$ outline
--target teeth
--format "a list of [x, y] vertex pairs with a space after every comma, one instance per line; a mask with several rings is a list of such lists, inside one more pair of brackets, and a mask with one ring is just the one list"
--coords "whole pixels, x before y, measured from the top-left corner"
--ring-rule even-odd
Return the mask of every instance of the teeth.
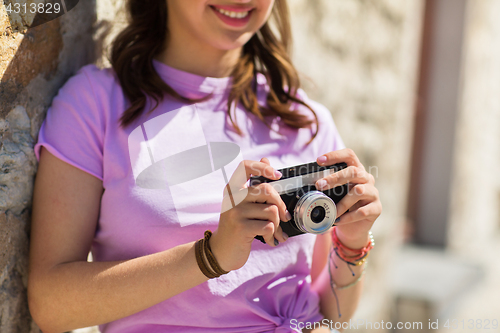
[[219, 12], [227, 16], [232, 18], [236, 18], [241, 19], [247, 17], [249, 13], [249, 11], [243, 12], [237, 12], [229, 11], [222, 9], [216, 8]]

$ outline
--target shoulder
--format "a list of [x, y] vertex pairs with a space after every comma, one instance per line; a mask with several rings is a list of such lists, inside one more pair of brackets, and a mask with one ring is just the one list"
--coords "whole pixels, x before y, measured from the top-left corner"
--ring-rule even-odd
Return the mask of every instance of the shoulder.
[[[336, 127], [335, 126], [332, 115], [330, 111], [327, 107], [320, 103], [309, 98], [305, 91], [301, 87], [297, 92], [296, 97], [311, 107], [315, 112], [321, 127], [321, 125], [325, 126], [332, 129]], [[299, 104], [298, 108], [302, 111], [302, 110], [306, 113], [311, 114], [307, 107]]]
[[[113, 73], [106, 69], [100, 69], [92, 64], [82, 67], [64, 83], [52, 101], [46, 115], [44, 133], [41, 134], [52, 139], [52, 146], [59, 137], [55, 134], [59, 131], [63, 131], [79, 137], [81, 141], [90, 141], [101, 142], [107, 127], [110, 122], [110, 116], [114, 109], [112, 106], [114, 97], [112, 92], [116, 84]], [[64, 148], [59, 147], [62, 152]], [[66, 138], [63, 140], [70, 140]]]
[[[320, 146], [319, 152], [320, 154], [336, 150], [345, 148], [345, 145], [341, 137], [333, 118], [332, 114], [328, 108], [322, 104], [309, 98], [303, 89], [299, 89], [297, 92], [297, 98], [298, 98], [309, 106], [315, 113], [317, 117], [319, 127], [317, 136], [315, 140]], [[309, 109], [304, 106], [299, 104], [298, 108], [308, 116], [313, 117]]]
[[[331, 112], [325, 105], [308, 97], [307, 93], [301, 88], [299, 88], [296, 93], [295, 97], [306, 104], [307, 106], [303, 105], [300, 103], [294, 103], [292, 109], [297, 112], [309, 118], [310, 120], [315, 121], [314, 116], [308, 106], [313, 110], [317, 118], [319, 127], [317, 136], [318, 140], [314, 141], [319, 141], [323, 140], [327, 142], [333, 142], [335, 150], [343, 148], [344, 144], [339, 134]], [[269, 93], [270, 88], [265, 75], [259, 72], [256, 77], [258, 89], [257, 90], [260, 96], [259, 100], [265, 101], [265, 96]], [[315, 125], [312, 126], [311, 131], [313, 132], [317, 131]]]
[[63, 87], [63, 89], [70, 90], [90, 90], [96, 93], [103, 91], [109, 91], [119, 85], [119, 82], [115, 72], [112, 68], [105, 68], [101, 69], [93, 64], [89, 64], [82, 67], [71, 77], [69, 79]]
[[[296, 96], [298, 99], [304, 102], [312, 108], [316, 114], [320, 123], [326, 122], [333, 126], [333, 120], [330, 112], [324, 105], [309, 98], [306, 93], [301, 87], [297, 91]], [[260, 72], [256, 74], [256, 78], [258, 86], [258, 91], [262, 93], [268, 93], [270, 90], [270, 88], [265, 75]], [[306, 107], [297, 103], [295, 106], [297, 110], [305, 115], [311, 115], [310, 110]]]
[[80, 117], [88, 118], [89, 121], [97, 122], [104, 124], [106, 119], [119, 106], [123, 106], [123, 93], [117, 77], [112, 68], [107, 68], [101, 69], [93, 64], [82, 66], [73, 76], [72, 75], [59, 90], [52, 102], [52, 106], [50, 112], [60, 115], [64, 114], [68, 116], [71, 113]]
[[106, 83], [112, 83], [117, 81], [117, 77], [115, 72], [114, 72], [113, 68], [108, 67], [104, 68], [100, 68], [93, 64], [89, 64], [82, 67], [77, 71], [76, 75], [82, 75], [86, 77], [90, 81]]

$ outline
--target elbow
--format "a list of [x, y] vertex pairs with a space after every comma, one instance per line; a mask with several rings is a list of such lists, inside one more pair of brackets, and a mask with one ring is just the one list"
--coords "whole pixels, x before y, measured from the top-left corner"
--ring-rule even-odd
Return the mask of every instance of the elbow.
[[42, 302], [33, 290], [33, 288], [28, 287], [28, 303], [30, 314], [34, 321], [43, 333], [56, 332], [51, 328], [46, 318], [46, 314], [44, 314]]
[[57, 319], [52, 317], [58, 311], [52, 311], [52, 306], [50, 306], [50, 297], [46, 297], [43, 292], [43, 287], [38, 284], [31, 276], [28, 283], [28, 303], [29, 309], [31, 316], [35, 322], [42, 332], [47, 333], [55, 333], [64, 332], [64, 330], [58, 330], [56, 326], [57, 324]]

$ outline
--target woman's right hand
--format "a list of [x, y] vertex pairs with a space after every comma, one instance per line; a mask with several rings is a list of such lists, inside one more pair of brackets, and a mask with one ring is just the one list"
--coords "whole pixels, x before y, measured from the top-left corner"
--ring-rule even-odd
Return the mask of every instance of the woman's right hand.
[[[234, 207], [221, 213], [218, 228], [213, 234], [210, 240], [210, 246], [220, 266], [226, 271], [239, 269], [245, 264], [250, 254], [251, 246], [255, 236], [261, 235], [269, 246], [277, 246], [275, 239], [279, 242], [284, 242], [288, 237], [282, 230], [279, 224], [280, 220], [289, 221], [291, 216], [277, 191], [266, 182], [258, 185], [245, 188], [245, 184], [238, 184], [241, 192], [246, 193], [245, 198]], [[282, 175], [271, 166], [267, 158], [263, 158], [260, 162], [247, 160], [243, 161], [231, 178], [229, 185], [238, 177], [238, 170], [245, 170], [247, 180], [252, 176], [262, 176], [274, 180], [280, 179]], [[230, 189], [234, 191], [234, 185]]]

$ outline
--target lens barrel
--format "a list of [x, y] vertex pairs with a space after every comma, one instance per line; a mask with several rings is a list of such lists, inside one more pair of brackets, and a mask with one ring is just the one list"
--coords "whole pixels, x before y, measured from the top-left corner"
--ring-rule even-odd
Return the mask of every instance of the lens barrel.
[[311, 220], [315, 223], [321, 223], [325, 217], [326, 216], [326, 212], [323, 206], [317, 206], [311, 210]]
[[294, 218], [296, 226], [298, 229], [306, 233], [321, 234], [329, 230], [333, 225], [335, 221], [337, 213], [336, 206], [332, 199], [322, 192], [314, 190], [316, 191], [310, 191], [304, 194], [298, 201], [294, 211]]

